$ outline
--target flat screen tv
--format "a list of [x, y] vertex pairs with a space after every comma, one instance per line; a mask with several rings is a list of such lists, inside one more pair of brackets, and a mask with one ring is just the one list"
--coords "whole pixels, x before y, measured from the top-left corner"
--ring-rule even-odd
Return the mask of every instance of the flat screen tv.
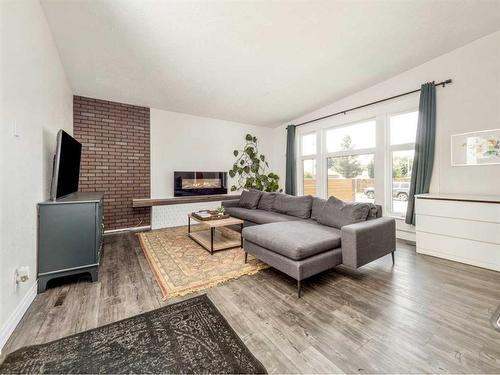
[[61, 129], [57, 135], [57, 143], [56, 152], [54, 158], [50, 197], [51, 201], [72, 193], [78, 191], [80, 167], [81, 151], [82, 147], [80, 143], [63, 130]]

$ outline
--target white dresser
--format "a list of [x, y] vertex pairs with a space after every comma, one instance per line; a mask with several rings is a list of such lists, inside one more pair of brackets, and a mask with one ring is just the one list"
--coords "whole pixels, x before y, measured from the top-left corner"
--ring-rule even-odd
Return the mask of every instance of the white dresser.
[[416, 196], [416, 244], [418, 253], [439, 257], [494, 270], [500, 271], [500, 196], [449, 195], [445, 194], [423, 194]]

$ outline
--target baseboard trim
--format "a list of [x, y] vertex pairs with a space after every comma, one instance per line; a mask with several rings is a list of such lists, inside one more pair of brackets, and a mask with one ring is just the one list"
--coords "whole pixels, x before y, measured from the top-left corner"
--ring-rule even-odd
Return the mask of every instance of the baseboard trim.
[[129, 231], [139, 231], [150, 230], [152, 226], [148, 225], [147, 226], [133, 227], [129, 228], [125, 228], [110, 230], [106, 230], [105, 229], [104, 234], [109, 234], [122, 232]]
[[417, 233], [408, 231], [400, 230], [396, 230], [396, 238], [399, 239], [403, 240], [408, 241], [414, 244], [416, 243], [416, 234]]
[[35, 298], [37, 294], [38, 281], [37, 280], [27, 292], [24, 296], [21, 301], [2, 327], [0, 331], [0, 354], [1, 356], [4, 347], [8, 340], [28, 309]]

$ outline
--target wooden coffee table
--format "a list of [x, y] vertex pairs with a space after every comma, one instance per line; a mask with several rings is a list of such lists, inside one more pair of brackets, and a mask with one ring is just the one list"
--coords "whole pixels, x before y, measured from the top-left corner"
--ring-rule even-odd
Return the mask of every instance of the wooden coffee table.
[[[226, 237], [222, 232], [215, 230], [218, 228], [234, 225], [240, 225], [241, 231], [243, 228], [243, 220], [232, 217], [223, 219], [209, 220], [202, 220], [188, 213], [188, 235], [190, 237], [213, 255], [214, 251], [224, 250], [239, 247], [243, 247], [243, 239], [240, 231], [240, 238], [237, 240]], [[206, 230], [191, 232], [191, 219], [199, 223], [204, 224], [209, 228]]]

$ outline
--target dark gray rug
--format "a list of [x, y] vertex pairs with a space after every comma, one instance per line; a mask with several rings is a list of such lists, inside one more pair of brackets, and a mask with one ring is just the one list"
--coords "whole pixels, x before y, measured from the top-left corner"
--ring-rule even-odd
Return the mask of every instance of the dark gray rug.
[[266, 369], [251, 353], [206, 295], [202, 295], [114, 323], [67, 337], [45, 344], [22, 348], [8, 355], [0, 367], [0, 373], [181, 373], [266, 373]]

